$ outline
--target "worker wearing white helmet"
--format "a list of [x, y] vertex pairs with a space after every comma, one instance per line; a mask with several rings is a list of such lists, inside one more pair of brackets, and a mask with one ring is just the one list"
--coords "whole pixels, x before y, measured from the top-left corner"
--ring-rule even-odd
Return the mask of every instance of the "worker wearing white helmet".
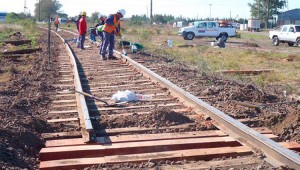
[[[103, 41], [103, 35], [102, 30], [105, 23], [105, 19], [106, 19], [104, 15], [100, 13], [98, 15], [99, 23], [98, 23], [94, 26], [96, 29], [96, 35], [98, 35], [101, 41], [102, 43]], [[100, 55], [101, 53], [101, 45], [100, 47]]]
[[121, 36], [120, 18], [124, 17], [124, 16], [126, 12], [124, 9], [121, 9], [117, 11], [117, 13], [109, 15], [109, 16], [105, 21], [105, 22], [104, 26], [102, 30], [103, 34], [103, 40], [100, 48], [100, 54], [103, 60], [106, 60], [106, 54], [107, 54], [106, 50], [108, 45], [109, 45], [108, 54], [108, 59], [116, 59], [115, 55], [114, 57], [113, 54], [114, 44], [115, 36], [113, 35], [117, 35]]

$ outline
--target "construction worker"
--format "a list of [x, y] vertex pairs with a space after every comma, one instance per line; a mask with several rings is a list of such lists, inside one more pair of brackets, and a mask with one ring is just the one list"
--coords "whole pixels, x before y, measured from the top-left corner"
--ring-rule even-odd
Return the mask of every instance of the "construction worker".
[[124, 16], [126, 12], [124, 9], [121, 9], [117, 11], [117, 13], [109, 15], [109, 16], [105, 21], [105, 22], [102, 33], [103, 33], [103, 42], [101, 45], [101, 54], [102, 60], [106, 60], [106, 51], [108, 44], [109, 46], [108, 55], [108, 59], [117, 59], [115, 58], [117, 57], [113, 56], [114, 42], [115, 38], [114, 35], [123, 36], [121, 35], [120, 24], [120, 18], [124, 17]]
[[55, 31], [59, 30], [58, 29], [59, 21], [57, 16], [54, 21]]
[[96, 35], [98, 35], [101, 41], [100, 50], [100, 55], [101, 53], [101, 48], [103, 41], [103, 34], [102, 32], [105, 22], [106, 19], [100, 12], [98, 16], [99, 21], [100, 22], [95, 25], [96, 31]]
[[85, 36], [87, 32], [87, 25], [85, 17], [86, 19], [86, 13], [84, 10], [81, 15], [82, 16], [80, 20], [79, 21], [78, 26], [79, 30], [77, 31], [79, 31], [80, 47], [83, 51], [84, 50], [84, 46]]
[[104, 27], [101, 25], [104, 25], [105, 18], [100, 12], [98, 15], [99, 23], [98, 23], [93, 27], [90, 28], [90, 39], [94, 42], [96, 42], [96, 36], [100, 36], [99, 37], [102, 42], [103, 37], [102, 34], [102, 28], [99, 27], [99, 28], [96, 27], [100, 26]]
[[80, 20], [82, 16], [81, 15], [82, 12], [80, 12], [79, 16], [78, 14], [78, 19], [76, 21], [76, 27], [78, 31], [79, 29], [79, 25], [78, 27], [79, 21]]

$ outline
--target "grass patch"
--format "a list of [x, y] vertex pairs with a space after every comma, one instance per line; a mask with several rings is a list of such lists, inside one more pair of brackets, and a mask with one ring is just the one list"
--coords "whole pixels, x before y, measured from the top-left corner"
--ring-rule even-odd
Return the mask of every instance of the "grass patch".
[[244, 31], [238, 33], [241, 35], [239, 37], [243, 39], [250, 39], [259, 40], [263, 40], [268, 39], [268, 34], [264, 32], [256, 33]]
[[[290, 54], [286, 53], [260, 50], [257, 46], [261, 46], [267, 42], [268, 38], [268, 32], [255, 32], [239, 31], [238, 38], [238, 42], [242, 42], [246, 44], [247, 49], [231, 48], [226, 48], [222, 49], [210, 47], [209, 42], [215, 40], [212, 38], [202, 38], [189, 41], [185, 41], [182, 37], [177, 35], [178, 28], [151, 26], [147, 26], [142, 27], [138, 26], [132, 27], [128, 26], [126, 30], [126, 39], [132, 42], [140, 42], [145, 48], [145, 50], [155, 55], [164, 57], [179, 61], [198, 69], [202, 73], [216, 73], [222, 70], [247, 70], [270, 69], [275, 71], [272, 73], [265, 73], [257, 76], [235, 75], [231, 74], [225, 76], [235, 79], [250, 82], [250, 81], [262, 86], [265, 86], [269, 84], [290, 84], [290, 82], [296, 83], [299, 82], [300, 72], [300, 54]], [[169, 48], [166, 43], [168, 39], [172, 39], [173, 43], [173, 47]], [[192, 45], [192, 47], [175, 48], [179, 45]]]

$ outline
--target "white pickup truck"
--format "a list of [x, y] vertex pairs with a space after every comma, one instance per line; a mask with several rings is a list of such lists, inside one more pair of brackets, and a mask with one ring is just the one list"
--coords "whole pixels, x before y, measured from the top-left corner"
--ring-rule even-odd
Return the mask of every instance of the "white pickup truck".
[[296, 42], [296, 46], [300, 47], [300, 25], [284, 25], [280, 27], [271, 31], [269, 31], [269, 38], [273, 40], [272, 41], [274, 46], [278, 46], [281, 43], [288, 43], [289, 46], [293, 46]]
[[224, 42], [226, 42], [228, 37], [232, 37], [236, 36], [236, 28], [233, 27], [229, 25], [225, 27], [221, 27], [219, 22], [215, 21], [197, 21], [191, 26], [180, 28], [178, 34], [182, 36], [186, 40], [192, 40], [196, 37], [214, 37], [217, 39], [221, 38]]

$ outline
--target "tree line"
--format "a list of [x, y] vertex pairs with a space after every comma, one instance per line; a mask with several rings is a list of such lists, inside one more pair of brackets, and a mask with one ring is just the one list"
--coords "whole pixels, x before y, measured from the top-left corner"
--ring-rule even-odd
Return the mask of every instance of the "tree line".
[[[279, 11], [285, 7], [286, 7], [286, 0], [254, 0], [254, 3], [248, 3], [250, 10], [251, 17], [260, 19], [262, 21], [266, 24], [270, 22], [268, 21], [273, 18], [272, 16], [280, 13]], [[65, 13], [60, 9], [64, 6], [57, 0], [41, 0], [35, 4], [34, 16], [26, 15], [23, 13], [20, 14], [20, 18], [25, 17], [33, 18], [37, 20], [43, 21], [47, 21], [51, 16], [57, 16], [61, 18], [69, 18], [68, 14]], [[165, 24], [171, 21], [182, 21], [191, 22], [197, 20], [209, 20], [209, 18], [185, 18], [181, 16], [179, 17], [175, 17], [171, 15], [167, 15], [155, 14], [152, 19], [152, 21], [158, 24]], [[149, 24], [151, 19], [144, 15], [133, 15], [130, 19], [130, 24]], [[86, 18], [88, 21], [94, 23], [98, 21], [97, 15], [98, 17], [99, 12], [95, 12]], [[232, 20], [241, 23], [245, 23], [248, 21], [239, 17], [238, 21], [231, 18], [213, 18], [212, 20], [221, 20], [219, 19]]]

